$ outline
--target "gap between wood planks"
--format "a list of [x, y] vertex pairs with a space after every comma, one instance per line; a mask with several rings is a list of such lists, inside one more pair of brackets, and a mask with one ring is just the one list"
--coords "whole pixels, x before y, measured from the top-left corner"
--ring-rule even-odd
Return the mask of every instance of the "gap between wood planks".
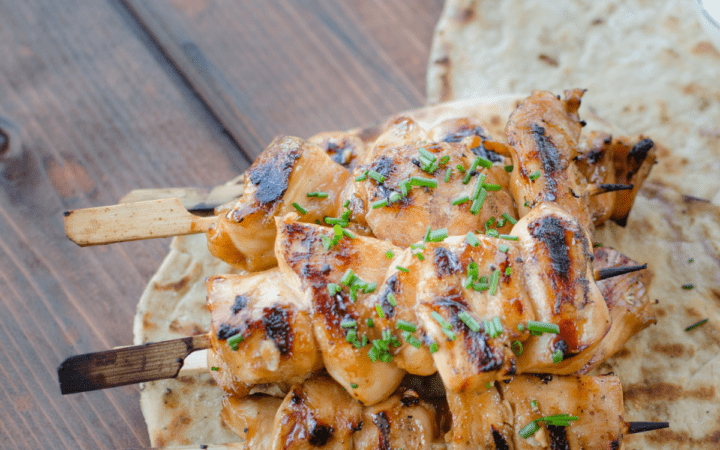
[[223, 76], [202, 54], [200, 50], [191, 40], [182, 38], [181, 33], [176, 29], [170, 29], [169, 24], [158, 17], [143, 1], [127, 0], [115, 0], [117, 7], [125, 12], [145, 35], [144, 44], [151, 48], [151, 54], [160, 55], [165, 59], [164, 63], [169, 65], [174, 69], [188, 89], [195, 94], [196, 98], [203, 106], [206, 112], [215, 123], [220, 126], [239, 151], [246, 162], [250, 165], [265, 146], [261, 137], [256, 134], [248, 124], [243, 123], [241, 116], [235, 113], [232, 104], [224, 98], [223, 93], [229, 92], [231, 86]]

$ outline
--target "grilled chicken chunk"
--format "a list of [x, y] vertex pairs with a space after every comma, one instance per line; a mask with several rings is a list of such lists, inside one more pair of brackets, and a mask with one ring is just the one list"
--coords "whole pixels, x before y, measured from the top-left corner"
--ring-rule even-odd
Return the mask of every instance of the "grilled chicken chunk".
[[359, 137], [349, 133], [341, 132], [324, 132], [316, 135], [308, 139], [307, 142], [317, 145], [321, 148], [331, 157], [333, 161], [351, 171], [358, 165], [362, 163], [367, 153], [367, 147], [364, 141]]
[[[511, 405], [514, 416], [514, 448], [518, 450], [545, 449], [622, 449], [623, 434], [625, 427], [622, 387], [618, 378], [614, 376], [569, 376], [563, 377], [541, 376], [518, 376], [509, 384], [497, 383], [503, 400]], [[519, 436], [519, 431], [534, 420], [560, 414], [567, 414], [579, 418], [566, 426], [549, 425], [539, 421], [539, 430], [527, 438]], [[533, 399], [538, 403], [534, 408]]]
[[274, 419], [283, 399], [264, 395], [251, 395], [253, 396], [242, 397], [224, 396], [223, 401], [223, 406], [221, 417], [224, 423], [229, 426], [236, 435], [243, 439], [248, 449], [257, 450], [272, 450], [273, 426]]
[[576, 372], [586, 364], [595, 352], [610, 328], [611, 318], [606, 304], [599, 289], [595, 283], [592, 264], [592, 245], [588, 234], [577, 220], [554, 203], [541, 203], [534, 208], [513, 227], [512, 234], [519, 237], [519, 243], [524, 260], [523, 273], [526, 288], [529, 293], [537, 321], [559, 325], [560, 334], [546, 333], [530, 337], [519, 360], [519, 372], [568, 374]]
[[[597, 282], [611, 315], [612, 325], [609, 332], [602, 340], [600, 346], [589, 362], [581, 369], [579, 373], [588, 373], [622, 348], [629, 338], [656, 322], [647, 288], [652, 277], [648, 270], [630, 273], [610, 279]], [[639, 264], [611, 248], [600, 247], [594, 250], [595, 261], [594, 266], [598, 268], [634, 265]]]
[[[523, 342], [529, 338], [528, 331], [518, 331], [518, 325], [535, 319], [531, 301], [525, 289], [522, 273], [522, 258], [519, 250], [512, 242], [479, 235], [479, 245], [474, 247], [468, 244], [464, 236], [456, 236], [439, 243], [426, 243], [425, 260], [414, 269], [420, 272], [418, 285], [416, 310], [420, 327], [427, 331], [428, 339], [438, 344], [438, 351], [431, 354], [446, 388], [458, 392], [482, 389], [489, 382], [499, 379], [507, 379], [516, 373], [516, 362], [512, 347], [516, 341]], [[403, 274], [397, 274], [401, 283]]]
[[514, 418], [511, 404], [503, 400], [494, 382], [490, 388], [484, 387], [477, 390], [469, 390], [461, 393], [455, 392], [448, 392], [447, 397], [450, 413], [452, 417], [452, 427], [445, 437], [449, 450], [469, 450], [484, 449], [513, 450]]
[[[497, 163], [488, 168], [477, 166], [474, 170], [470, 169], [477, 157], [471, 149], [482, 148], [482, 139], [476, 135], [460, 142], [446, 142], [430, 143], [426, 132], [410, 119], [400, 117], [377, 140], [365, 163], [355, 169], [354, 175], [364, 180], [357, 182], [353, 194], [362, 201], [365, 213], [364, 219], [377, 238], [389, 240], [395, 244], [404, 247], [421, 240], [429, 227], [434, 229], [447, 228], [450, 234], [462, 234], [479, 227], [492, 217], [501, 217], [504, 212], [516, 218], [513, 200], [508, 189], [508, 174], [504, 171], [504, 163]], [[472, 201], [453, 206], [453, 201], [463, 196], [472, 197], [478, 182], [494, 186], [487, 188], [487, 196], [477, 216], [470, 211]], [[425, 165], [423, 153], [435, 159], [438, 166], [442, 157], [450, 157], [447, 162], [431, 173], [420, 168]], [[412, 177], [418, 177], [436, 183], [436, 187], [406, 185], [407, 196], [403, 196], [403, 183]], [[470, 171], [469, 182], [463, 183], [466, 176], [457, 169], [458, 164]], [[448, 182], [444, 181], [447, 168], [455, 168]], [[383, 177], [380, 181], [365, 172], [376, 173]], [[378, 207], [372, 206], [383, 201], [389, 202], [386, 206]]]
[[[211, 314], [212, 347], [208, 355], [209, 366], [219, 368], [210, 372], [225, 392], [237, 395], [247, 395], [254, 386], [269, 383], [279, 383], [287, 386], [304, 380], [323, 366], [320, 352], [314, 338], [308, 303], [286, 284], [278, 268], [248, 275], [220, 275], [207, 278], [208, 297], [207, 301]], [[228, 339], [240, 334], [243, 338], [236, 348], [228, 344]]]
[[622, 137], [611, 141], [611, 145], [617, 181], [622, 184], [631, 184], [635, 187], [631, 190], [616, 192], [616, 200], [611, 219], [621, 225], [625, 225], [636, 196], [656, 161], [657, 147], [652, 140], [645, 138], [633, 138]]
[[368, 301], [370, 295], [383, 280], [391, 260], [386, 257], [387, 252], [399, 253], [400, 249], [385, 241], [358, 236], [353, 239], [342, 237], [334, 245], [326, 247], [323, 242], [323, 237], [326, 244], [334, 238], [333, 229], [316, 225], [296, 222], [297, 216], [292, 214], [278, 220], [278, 236], [276, 249], [280, 270], [311, 305], [315, 337], [318, 342], [327, 371], [336, 380], [356, 399], [367, 405], [371, 405], [387, 398], [399, 385], [405, 372], [391, 362], [372, 361], [364, 344], [379, 345], [373, 341], [381, 341], [388, 345], [383, 333], [393, 333], [390, 329], [383, 329], [379, 326], [369, 326], [367, 319], [377, 318], [375, 305]]
[[433, 444], [439, 437], [437, 426], [436, 410], [433, 406], [420, 399], [417, 393], [411, 390], [397, 393], [381, 403], [364, 408], [362, 416], [362, 429], [353, 435], [354, 450], [378, 450], [399, 449], [430, 450]]
[[535, 91], [511, 114], [506, 131], [508, 143], [511, 147], [513, 166], [511, 177], [511, 190], [518, 206], [518, 210], [521, 217], [527, 214], [531, 208], [542, 202], [555, 202], [573, 216], [577, 218], [585, 229], [592, 230], [592, 223], [586, 202], [582, 197], [587, 196], [586, 181], [573, 162], [576, 157], [580, 135], [581, 123], [577, 113], [584, 90], [570, 90], [565, 92], [566, 99], [562, 100], [548, 92]]
[[[308, 212], [302, 215], [302, 221], [312, 222], [331, 216], [340, 209], [339, 194], [350, 178], [349, 172], [335, 162], [318, 146], [293, 137], [282, 137], [275, 140], [258, 158], [246, 172], [246, 186], [244, 194], [231, 209], [218, 211], [218, 221], [207, 231], [208, 245], [213, 255], [235, 267], [250, 271], [259, 271], [273, 266], [277, 263], [273, 251], [276, 233], [274, 218], [295, 210], [293, 203], [297, 203]], [[307, 193], [321, 191], [329, 195], [325, 198], [308, 198]]]
[[337, 383], [327, 376], [318, 376], [292, 388], [283, 401], [276, 415], [273, 428], [273, 450], [297, 450], [321, 448], [326, 449], [352, 449], [353, 434], [362, 427], [362, 406], [352, 399]]

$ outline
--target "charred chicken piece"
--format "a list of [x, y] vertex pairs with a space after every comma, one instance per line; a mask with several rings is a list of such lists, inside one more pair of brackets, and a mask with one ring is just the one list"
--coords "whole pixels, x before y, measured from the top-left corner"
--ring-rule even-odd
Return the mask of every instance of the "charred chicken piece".
[[224, 391], [238, 396], [246, 395], [257, 385], [276, 383], [288, 387], [305, 379], [323, 367], [322, 358], [314, 336], [309, 304], [286, 284], [278, 268], [263, 272], [245, 275], [221, 275], [207, 278], [208, 304], [211, 315], [211, 330], [212, 348], [208, 355], [209, 365], [218, 369], [210, 372]]
[[[246, 172], [246, 190], [232, 208], [218, 211], [218, 220], [207, 232], [209, 251], [218, 258], [238, 268], [250, 271], [263, 270], [277, 265], [273, 250], [276, 234], [274, 217], [283, 215], [296, 210], [295, 203], [306, 211], [300, 220], [311, 222], [331, 216], [341, 209], [339, 194], [350, 178], [349, 172], [335, 162], [318, 146], [293, 137], [282, 137], [275, 140], [258, 158]], [[308, 198], [306, 194], [318, 191], [326, 192], [328, 197], [316, 197]]]

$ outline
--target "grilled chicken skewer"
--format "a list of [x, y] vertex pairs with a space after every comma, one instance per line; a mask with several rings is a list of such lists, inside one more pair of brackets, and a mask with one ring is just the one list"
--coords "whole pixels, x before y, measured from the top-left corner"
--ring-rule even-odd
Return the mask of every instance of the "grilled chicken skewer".
[[[356, 402], [329, 377], [320, 375], [292, 387], [283, 400], [264, 396], [225, 399], [222, 414], [225, 423], [254, 449], [294, 449], [320, 447], [371, 450], [395, 448], [430, 449], [569, 449], [588, 449], [623, 448], [623, 437], [637, 428], [636, 423], [625, 423], [622, 390], [618, 379], [613, 376], [575, 376], [563, 377], [541, 376], [517, 376], [508, 383], [498, 383], [476, 391], [448, 394], [447, 403], [425, 399], [412, 389], [401, 388], [386, 400], [373, 406], [363, 407]], [[667, 427], [667, 423], [652, 424], [652, 429]]]

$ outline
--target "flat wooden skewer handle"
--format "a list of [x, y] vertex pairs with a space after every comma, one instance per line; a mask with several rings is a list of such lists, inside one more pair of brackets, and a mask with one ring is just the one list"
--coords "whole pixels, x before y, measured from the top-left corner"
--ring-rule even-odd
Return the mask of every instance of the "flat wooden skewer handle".
[[201, 233], [205, 232], [215, 222], [215, 217], [199, 217], [189, 213], [177, 198], [156, 200], [69, 211], [65, 213], [65, 224], [66, 234], [72, 241], [81, 246], [87, 246], [146, 239]]
[[61, 392], [64, 395], [169, 378], [173, 378], [178, 375], [186, 357], [194, 351], [209, 348], [211, 344], [210, 335], [200, 335], [155, 343], [150, 343], [138, 346], [124, 347], [106, 351], [73, 356], [62, 362], [58, 369], [58, 376]]

